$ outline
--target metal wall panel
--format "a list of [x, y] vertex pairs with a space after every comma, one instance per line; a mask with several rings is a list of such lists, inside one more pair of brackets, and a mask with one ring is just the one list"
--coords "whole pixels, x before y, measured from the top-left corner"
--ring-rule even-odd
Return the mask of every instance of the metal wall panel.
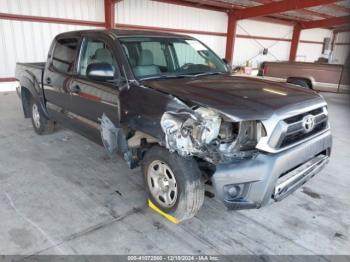
[[[146, 0], [124, 0], [116, 4], [116, 23], [147, 26], [194, 30], [213, 32], [219, 32], [226, 33], [227, 25], [227, 15], [222, 12], [213, 11], [170, 4]], [[196, 34], [192, 36], [201, 40], [222, 57], [224, 57], [225, 52], [226, 40], [225, 36], [212, 36]]]
[[104, 0], [0, 0], [0, 12], [6, 13], [35, 16], [39, 16], [61, 18], [95, 21], [104, 21]]
[[159, 27], [164, 27], [207, 31], [220, 32], [226, 33], [227, 25], [227, 16], [224, 12], [219, 12], [170, 4], [147, 0], [124, 0], [116, 4], [116, 21], [119, 23]]
[[[235, 42], [234, 57], [234, 65], [238, 65], [242, 66], [245, 65], [248, 60], [254, 68], [258, 67], [262, 62], [267, 61], [277, 61], [275, 60], [285, 61], [289, 59], [290, 42], [282, 41], [278, 41], [251, 39], [237, 38]], [[268, 54], [263, 56], [263, 49], [268, 47]]]
[[[286, 41], [276, 40], [248, 39], [244, 38], [237, 38], [235, 42], [233, 65], [245, 65], [248, 60], [251, 63], [253, 67], [258, 67], [260, 63], [265, 61], [288, 60], [290, 47], [290, 42]], [[277, 24], [253, 20], [242, 20], [237, 23], [237, 35], [249, 36], [270, 37], [284, 39], [290, 39], [291, 37], [293, 28], [289, 25]], [[268, 55], [263, 55], [264, 48], [268, 48]]]
[[[0, 20], [0, 77], [14, 77], [15, 62], [30, 62], [45, 61], [50, 44], [54, 36], [61, 32], [84, 29], [88, 29], [93, 27], [34, 22]], [[0, 0], [0, 12], [5, 13], [34, 16], [61, 18], [81, 20], [98, 21], [104, 21], [104, 5], [103, 0], [34, 0]]]
[[52, 39], [58, 34], [62, 32], [85, 29], [88, 29], [92, 27], [83, 26], [67, 25], [32, 22], [1, 20], [0, 21], [0, 77], [14, 77], [15, 66], [16, 62], [36, 62], [45, 61]]

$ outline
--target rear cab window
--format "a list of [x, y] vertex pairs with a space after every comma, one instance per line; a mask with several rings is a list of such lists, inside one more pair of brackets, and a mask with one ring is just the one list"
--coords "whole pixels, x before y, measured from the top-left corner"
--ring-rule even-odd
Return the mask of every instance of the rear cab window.
[[52, 59], [52, 63], [54, 68], [61, 72], [67, 73], [73, 70], [74, 68], [74, 63], [77, 51], [79, 48], [79, 38], [62, 38], [57, 40], [54, 49]]

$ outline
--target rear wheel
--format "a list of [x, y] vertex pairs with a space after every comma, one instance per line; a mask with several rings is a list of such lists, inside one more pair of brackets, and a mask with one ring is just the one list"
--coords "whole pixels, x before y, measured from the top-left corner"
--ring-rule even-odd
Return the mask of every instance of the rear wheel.
[[33, 127], [36, 133], [40, 135], [52, 133], [54, 130], [54, 122], [46, 118], [43, 114], [37, 102], [33, 99], [31, 101], [31, 108], [30, 106], [31, 112], [31, 118]]
[[170, 153], [167, 149], [157, 146], [150, 149], [146, 154], [143, 160], [142, 169], [147, 190], [151, 201], [155, 205], [162, 211], [174, 217], [179, 222], [193, 217], [198, 211], [202, 205], [204, 200], [204, 185], [201, 179], [201, 174], [196, 161], [192, 158], [184, 158], [175, 153]]

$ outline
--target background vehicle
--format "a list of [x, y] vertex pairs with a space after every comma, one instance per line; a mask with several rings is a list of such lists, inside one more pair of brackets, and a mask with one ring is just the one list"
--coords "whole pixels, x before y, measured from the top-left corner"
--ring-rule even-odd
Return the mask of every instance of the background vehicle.
[[31, 117], [35, 131], [39, 134], [52, 132], [55, 123], [71, 128], [105, 147], [111, 155], [120, 154], [131, 168], [141, 165], [145, 183], [151, 202], [178, 222], [192, 217], [199, 211], [204, 199], [205, 184], [213, 185], [216, 196], [230, 209], [258, 208], [273, 201], [280, 201], [318, 173], [328, 162], [332, 143], [326, 104], [322, 98], [311, 90], [303, 90], [291, 85], [241, 77], [233, 77], [222, 60], [207, 47], [196, 39], [186, 36], [153, 32], [112, 30], [104, 31], [91, 30], [60, 34], [53, 41], [46, 63], [25, 64], [17, 63], [16, 76], [20, 83], [19, 92], [21, 98], [25, 117]]
[[321, 63], [295, 62], [264, 62], [261, 67], [260, 74], [261, 75], [272, 80], [285, 81], [288, 83], [294, 84], [320, 91], [341, 92], [350, 92], [350, 77], [349, 70], [350, 61], [349, 57], [344, 65]]

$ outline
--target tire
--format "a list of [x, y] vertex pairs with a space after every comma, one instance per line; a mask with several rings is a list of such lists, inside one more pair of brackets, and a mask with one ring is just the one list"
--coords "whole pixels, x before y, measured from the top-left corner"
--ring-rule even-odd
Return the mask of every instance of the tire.
[[53, 132], [54, 130], [54, 122], [46, 118], [42, 112], [41, 108], [38, 104], [34, 99], [31, 99], [30, 108], [30, 115], [32, 122], [33, 127], [35, 131], [38, 135], [49, 134]]
[[288, 83], [300, 86], [304, 88], [311, 89], [310, 85], [309, 84], [306, 80], [300, 79], [292, 79], [288, 81]]
[[[192, 157], [184, 158], [176, 153], [171, 153], [166, 149], [159, 146], [154, 146], [146, 154], [142, 163], [142, 172], [144, 177], [144, 181], [151, 201], [155, 205], [162, 211], [174, 217], [179, 222], [189, 219], [196, 215], [203, 203], [204, 199], [204, 184], [202, 180], [202, 176], [196, 161]], [[162, 194], [168, 195], [170, 201], [166, 201], [163, 196], [163, 202], [161, 198], [162, 193], [156, 194], [157, 188], [156, 182], [158, 185], [158, 189], [164, 187], [166, 192]], [[164, 182], [157, 183], [156, 181], [157, 176], [161, 178], [163, 177], [169, 181], [165, 183], [163, 179], [157, 179]], [[171, 190], [176, 191], [177, 192], [173, 194]], [[158, 170], [156, 167], [158, 164]], [[161, 171], [163, 167], [163, 173]], [[175, 187], [173, 185], [175, 181]]]

